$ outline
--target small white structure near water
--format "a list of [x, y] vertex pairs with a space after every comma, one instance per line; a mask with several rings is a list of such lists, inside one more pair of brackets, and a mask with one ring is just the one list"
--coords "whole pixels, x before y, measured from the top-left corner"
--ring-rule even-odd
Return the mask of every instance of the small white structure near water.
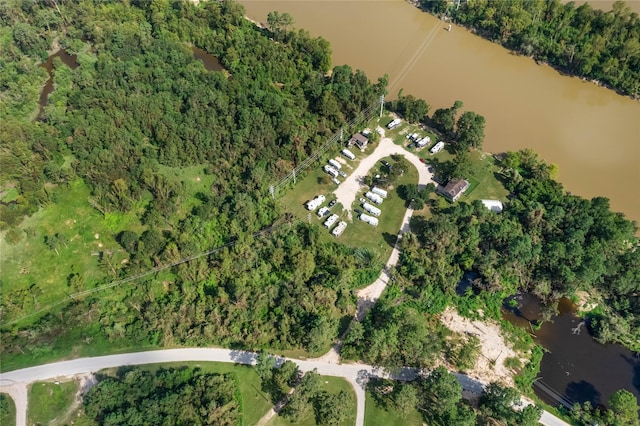
[[378, 219], [376, 218], [365, 214], [361, 214], [359, 218], [360, 220], [373, 226], [377, 226], [378, 224]]
[[383, 200], [381, 196], [372, 192], [367, 192], [365, 195], [365, 197], [374, 203], [380, 205], [378, 204], [382, 204]]
[[356, 157], [355, 156], [352, 152], [345, 148], [341, 152], [344, 156], [351, 160], [355, 160]]
[[324, 226], [328, 228], [329, 228], [335, 224], [339, 218], [339, 216], [335, 214], [333, 214], [324, 222]]
[[376, 216], [380, 216], [381, 212], [382, 211], [378, 208], [368, 203], [363, 203], [362, 206], [364, 210], [365, 210], [372, 215], [378, 217]]
[[501, 201], [497, 200], [483, 200], [485, 199], [481, 200], [481, 201], [486, 208], [493, 212], [500, 213], [503, 209], [503, 205]]
[[343, 233], [347, 226], [347, 223], [343, 221], [342, 221], [330, 232], [336, 237], [338, 237]]
[[444, 142], [440, 141], [431, 148], [430, 151], [431, 154], [435, 154], [439, 152], [444, 148], [445, 144]]
[[341, 164], [337, 161], [334, 159], [330, 159], [329, 158], [328, 163], [332, 166], [337, 170], [340, 170], [341, 168]]
[[319, 207], [325, 200], [325, 196], [323, 195], [318, 195], [318, 196], [311, 200], [307, 202], [306, 207], [309, 211], [312, 211]]
[[388, 195], [387, 191], [375, 186], [374, 186], [371, 191], [372, 192], [375, 194], [376, 194], [383, 198], [386, 198]]

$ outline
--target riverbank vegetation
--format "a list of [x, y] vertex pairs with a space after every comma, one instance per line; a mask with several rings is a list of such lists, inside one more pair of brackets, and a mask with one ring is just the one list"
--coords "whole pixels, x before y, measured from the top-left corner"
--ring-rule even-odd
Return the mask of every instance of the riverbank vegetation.
[[0, 424], [7, 425], [12, 425], [16, 423], [16, 409], [15, 404], [13, 400], [8, 394], [0, 393]]
[[445, 0], [420, 0], [421, 7], [434, 14], [449, 16], [453, 21], [471, 29], [481, 35], [519, 53], [532, 57], [537, 61], [546, 62], [564, 72], [601, 83], [623, 94], [636, 98], [640, 95], [640, 18], [622, 1], [615, 2], [610, 11], [605, 12], [594, 8], [587, 2], [577, 5], [573, 2], [551, 1], [527, 1], [491, 2], [487, 0], [456, 2]]

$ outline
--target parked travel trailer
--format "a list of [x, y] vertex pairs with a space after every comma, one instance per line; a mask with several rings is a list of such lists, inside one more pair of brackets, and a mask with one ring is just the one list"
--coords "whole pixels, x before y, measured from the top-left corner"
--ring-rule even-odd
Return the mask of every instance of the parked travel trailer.
[[338, 170], [337, 170], [333, 167], [329, 165], [325, 165], [323, 168], [324, 171], [330, 175], [335, 178], [336, 177], [339, 175]]
[[382, 197], [382, 198], [386, 198], [388, 194], [387, 191], [380, 188], [374, 186], [371, 191], [372, 192]]
[[318, 208], [325, 200], [325, 196], [323, 195], [318, 195], [318, 196], [314, 198], [314, 199], [307, 202], [306, 207], [308, 210], [312, 211]]
[[415, 143], [417, 143], [417, 147], [423, 147], [429, 144], [431, 141], [429, 136], [426, 136], [420, 140]]
[[380, 216], [381, 212], [382, 211], [378, 208], [368, 203], [363, 203], [362, 206], [367, 212], [374, 216]]
[[329, 208], [327, 207], [323, 207], [318, 210], [317, 214], [320, 218], [324, 216], [329, 213]]
[[396, 127], [400, 124], [402, 120], [398, 118], [393, 120], [387, 125], [388, 130], [389, 129], [392, 129]]
[[347, 226], [347, 223], [343, 221], [341, 221], [332, 231], [331, 233], [336, 237], [338, 237], [343, 233]]
[[378, 219], [376, 218], [365, 214], [361, 214], [359, 218], [360, 220], [373, 226], [377, 226], [378, 224]]
[[371, 201], [376, 204], [382, 204], [383, 200], [381, 196], [372, 192], [367, 192], [365, 195], [365, 197], [369, 199]]
[[340, 170], [341, 168], [341, 164], [337, 161], [333, 159], [329, 159], [328, 162], [329, 164], [337, 170]]
[[339, 216], [335, 214], [333, 214], [324, 222], [324, 226], [328, 228], [329, 228], [335, 224], [335, 223], [339, 218]]
[[355, 160], [356, 157], [355, 156], [352, 152], [345, 148], [341, 152], [344, 156], [351, 160]]
[[430, 151], [431, 154], [435, 154], [439, 152], [444, 148], [445, 144], [444, 142], [440, 141], [431, 148]]

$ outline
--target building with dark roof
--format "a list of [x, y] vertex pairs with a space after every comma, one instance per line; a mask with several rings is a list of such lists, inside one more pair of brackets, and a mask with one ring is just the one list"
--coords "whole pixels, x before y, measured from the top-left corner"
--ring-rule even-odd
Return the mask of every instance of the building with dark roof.
[[446, 198], [453, 202], [457, 201], [463, 193], [467, 190], [471, 183], [463, 179], [453, 179], [448, 182], [444, 187], [439, 188], [438, 192]]
[[351, 147], [355, 145], [363, 151], [366, 147], [369, 141], [369, 139], [360, 133], [356, 133], [350, 138], [348, 142], [348, 146]]

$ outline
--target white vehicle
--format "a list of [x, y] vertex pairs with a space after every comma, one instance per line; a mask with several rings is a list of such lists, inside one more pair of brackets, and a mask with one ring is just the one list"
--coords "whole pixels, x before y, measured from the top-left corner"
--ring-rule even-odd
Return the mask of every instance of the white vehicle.
[[398, 126], [402, 121], [401, 119], [397, 118], [393, 120], [387, 125], [388, 130], [389, 129], [392, 129]]
[[445, 144], [444, 142], [440, 141], [431, 148], [430, 151], [431, 154], [435, 154], [439, 152], [444, 148]]
[[356, 157], [355, 156], [352, 152], [345, 148], [345, 149], [342, 150], [341, 153], [350, 160], [355, 160]]
[[371, 201], [376, 204], [382, 204], [383, 200], [381, 196], [372, 192], [367, 192], [365, 195], [365, 197], [369, 199]]
[[341, 170], [338, 172], [341, 177], [347, 177], [347, 176], [346, 172], [343, 171]]
[[321, 207], [317, 212], [318, 217], [322, 218], [324, 216], [329, 213], [329, 208], [327, 207]]
[[347, 223], [343, 221], [342, 221], [330, 232], [336, 237], [338, 237], [343, 233], [347, 226]]
[[310, 211], [312, 211], [318, 208], [325, 200], [325, 196], [323, 195], [318, 195], [318, 196], [311, 200], [306, 203], [306, 208]]
[[339, 216], [335, 214], [333, 214], [324, 222], [324, 226], [328, 228], [332, 228], [330, 227], [333, 226], [339, 218]]
[[365, 210], [372, 215], [377, 217], [380, 216], [381, 212], [382, 211], [378, 208], [368, 203], [363, 203], [362, 206], [364, 210]]
[[328, 163], [337, 170], [339, 170], [341, 169], [341, 165], [339, 162], [334, 159], [330, 159], [329, 158]]
[[371, 191], [372, 192], [375, 194], [376, 194], [383, 198], [386, 198], [388, 195], [387, 191], [375, 186], [374, 186]]
[[359, 218], [360, 220], [373, 226], [377, 226], [378, 224], [378, 219], [376, 218], [365, 214], [361, 214]]
[[333, 179], [332, 177], [332, 182], [336, 184], [337, 185], [339, 185], [341, 183], [338, 179], [334, 177]]
[[431, 141], [429, 136], [425, 136], [425, 137], [418, 141], [416, 141], [417, 147], [423, 147], [429, 144]]
[[323, 168], [324, 171], [330, 175], [335, 178], [336, 177], [339, 175], [338, 170], [329, 165], [325, 165]]

